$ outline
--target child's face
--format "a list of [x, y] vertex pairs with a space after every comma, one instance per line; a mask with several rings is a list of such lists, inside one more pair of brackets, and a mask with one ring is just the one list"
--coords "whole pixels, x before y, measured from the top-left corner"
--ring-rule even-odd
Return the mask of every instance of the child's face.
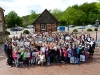
[[14, 52], [17, 52], [17, 50], [14, 50]]

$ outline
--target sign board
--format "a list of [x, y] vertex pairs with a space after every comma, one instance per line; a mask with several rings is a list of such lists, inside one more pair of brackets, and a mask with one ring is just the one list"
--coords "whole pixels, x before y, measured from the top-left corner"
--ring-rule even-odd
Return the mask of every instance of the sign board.
[[65, 31], [65, 26], [60, 26], [59, 29], [61, 31]]
[[65, 26], [60, 26], [57, 28], [59, 32], [63, 32], [67, 31], [67, 27]]

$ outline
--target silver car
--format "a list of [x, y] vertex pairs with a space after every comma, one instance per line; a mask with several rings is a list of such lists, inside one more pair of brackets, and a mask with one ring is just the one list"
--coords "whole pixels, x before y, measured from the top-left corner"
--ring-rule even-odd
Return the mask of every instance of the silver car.
[[28, 25], [27, 28], [34, 28], [34, 26], [32, 25]]
[[85, 29], [85, 26], [79, 26], [78, 29]]

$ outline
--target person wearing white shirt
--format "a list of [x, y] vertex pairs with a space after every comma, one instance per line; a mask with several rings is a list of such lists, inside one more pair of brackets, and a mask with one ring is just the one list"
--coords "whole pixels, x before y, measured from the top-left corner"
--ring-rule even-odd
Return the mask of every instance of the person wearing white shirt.
[[45, 57], [45, 53], [44, 55], [43, 51], [41, 51], [39, 57], [40, 61], [39, 59], [38, 64], [43, 65], [46, 60]]

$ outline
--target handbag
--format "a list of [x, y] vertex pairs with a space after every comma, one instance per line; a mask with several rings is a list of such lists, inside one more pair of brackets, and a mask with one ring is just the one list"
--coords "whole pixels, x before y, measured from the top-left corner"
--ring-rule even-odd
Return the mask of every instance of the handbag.
[[70, 57], [70, 61], [71, 65], [73, 63], [75, 63], [75, 57]]
[[85, 62], [85, 55], [80, 55], [80, 61]]

